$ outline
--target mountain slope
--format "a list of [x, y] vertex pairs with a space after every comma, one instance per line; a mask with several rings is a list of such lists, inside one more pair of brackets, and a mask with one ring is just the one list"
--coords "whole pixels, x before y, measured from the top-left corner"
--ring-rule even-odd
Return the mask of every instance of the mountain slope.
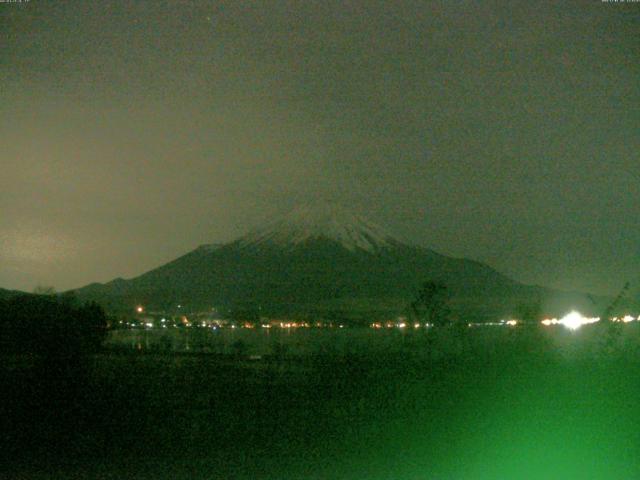
[[395, 315], [401, 313], [424, 280], [437, 280], [447, 285], [455, 315], [471, 319], [493, 318], [511, 313], [522, 303], [539, 302], [551, 313], [555, 313], [554, 303], [588, 307], [585, 296], [555, 292], [546, 288], [523, 285], [478, 262], [447, 257], [429, 249], [402, 242], [371, 221], [334, 206], [310, 207], [306, 205], [233, 242], [223, 245], [205, 245], [171, 262], [130, 280], [118, 279], [103, 285], [93, 284], [76, 291], [82, 298], [100, 301], [108, 308], [129, 310], [140, 302], [149, 308], [172, 309], [179, 303], [195, 310], [209, 309], [214, 306], [219, 309], [255, 308], [267, 315], [323, 315], [329, 312], [365, 317], [372, 314]]

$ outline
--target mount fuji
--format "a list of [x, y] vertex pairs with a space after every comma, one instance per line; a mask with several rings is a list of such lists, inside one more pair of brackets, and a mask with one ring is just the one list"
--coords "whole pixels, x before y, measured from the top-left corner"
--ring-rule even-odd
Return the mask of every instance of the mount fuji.
[[258, 247], [262, 245], [278, 245], [283, 248], [292, 248], [316, 240], [325, 240], [336, 244], [352, 252], [359, 250], [373, 253], [382, 249], [395, 247], [402, 244], [380, 226], [361, 216], [344, 209], [334, 204], [322, 204], [317, 206], [307, 205], [301, 206], [285, 216], [270, 222], [265, 226], [255, 230], [239, 240], [239, 245], [243, 247]]
[[447, 286], [453, 315], [470, 320], [494, 319], [499, 316], [513, 314], [518, 306], [536, 300], [551, 315], [566, 307], [590, 307], [586, 295], [553, 291], [543, 287], [523, 285], [481, 263], [472, 260], [447, 257], [427, 248], [400, 240], [367, 218], [331, 204], [302, 206], [230, 243], [203, 245], [177, 259], [129, 280], [119, 279], [103, 284], [94, 283], [75, 291], [81, 299], [98, 301], [111, 311], [131, 311], [134, 305], [143, 304], [149, 309], [168, 310], [180, 304], [194, 311], [217, 309], [225, 311], [255, 309], [267, 316], [339, 317], [366, 320], [401, 314], [426, 279], [441, 282]]

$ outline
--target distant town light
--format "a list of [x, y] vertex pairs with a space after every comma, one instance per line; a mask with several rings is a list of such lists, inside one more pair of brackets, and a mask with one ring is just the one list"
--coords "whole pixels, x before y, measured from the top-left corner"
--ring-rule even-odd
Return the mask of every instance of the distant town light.
[[[541, 323], [546, 326], [555, 325], [559, 324], [571, 330], [576, 330], [584, 325], [595, 323], [601, 320], [599, 317], [586, 317], [576, 311], [572, 311], [564, 317], [560, 319], [555, 318], [542, 320]], [[612, 321], [616, 321], [615, 319]]]
[[601, 319], [597, 317], [591, 318], [585, 317], [577, 311], [572, 311], [564, 317], [557, 322], [568, 328], [574, 331], [584, 325], [593, 323], [597, 322]]
[[143, 313], [144, 309], [142, 306], [137, 306], [136, 308], [136, 312], [139, 313]]

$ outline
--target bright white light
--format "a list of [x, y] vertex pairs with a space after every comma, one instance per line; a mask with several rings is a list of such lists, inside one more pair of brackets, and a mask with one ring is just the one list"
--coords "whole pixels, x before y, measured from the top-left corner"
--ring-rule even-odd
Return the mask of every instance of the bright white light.
[[511, 326], [516, 326], [518, 322], [516, 321], [518, 320], [508, 320], [507, 322], [506, 320], [506, 325]]
[[575, 312], [571, 312], [561, 319], [559, 323], [563, 324], [566, 327], [572, 330], [577, 329], [582, 326], [583, 322], [582, 321], [582, 317], [579, 313]]
[[636, 319], [630, 315], [625, 315], [622, 319], [622, 320], [624, 323], [628, 323], [633, 321]]
[[585, 317], [578, 312], [572, 311], [564, 317], [557, 322], [570, 329], [575, 330], [579, 328], [584, 325], [594, 323], [600, 320], [598, 317], [591, 318]]

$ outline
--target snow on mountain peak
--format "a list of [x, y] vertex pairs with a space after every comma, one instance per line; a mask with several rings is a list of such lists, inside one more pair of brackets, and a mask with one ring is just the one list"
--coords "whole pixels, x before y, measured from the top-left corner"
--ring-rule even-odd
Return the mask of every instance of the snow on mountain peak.
[[240, 240], [241, 246], [253, 246], [267, 242], [282, 245], [294, 245], [317, 239], [328, 239], [339, 243], [346, 248], [352, 251], [358, 249], [373, 251], [382, 248], [394, 246], [400, 243], [387, 233], [383, 228], [363, 217], [333, 204], [320, 204], [315, 205], [309, 204], [297, 208], [283, 217], [269, 223], [265, 227], [254, 230]]

